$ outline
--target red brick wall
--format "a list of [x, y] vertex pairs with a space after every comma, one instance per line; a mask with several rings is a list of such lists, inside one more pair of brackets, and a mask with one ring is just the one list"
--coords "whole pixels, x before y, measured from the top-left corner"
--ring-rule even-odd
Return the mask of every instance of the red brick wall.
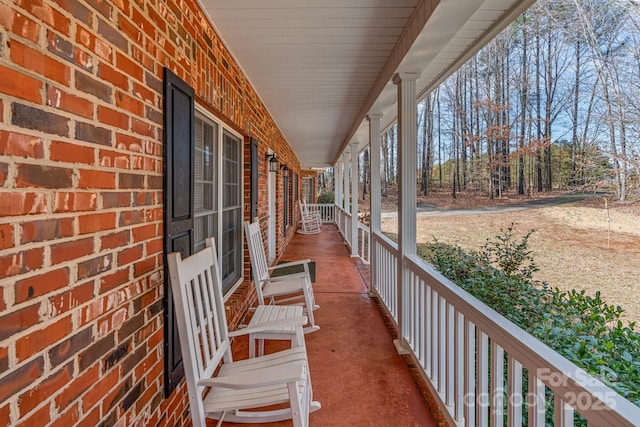
[[[37, 426], [103, 425], [185, 425], [188, 404], [184, 383], [166, 400], [163, 395], [162, 214], [162, 69], [166, 65], [194, 87], [200, 104], [243, 135], [260, 140], [260, 218], [266, 216], [266, 151], [269, 146], [291, 170], [299, 170], [298, 160], [254, 91], [193, 0], [0, 0], [0, 425]], [[237, 322], [251, 300], [251, 287], [244, 284], [231, 301], [234, 309], [232, 322]], [[296, 228], [290, 227], [277, 246], [280, 254]], [[279, 174], [278, 204], [283, 204], [282, 178]]]

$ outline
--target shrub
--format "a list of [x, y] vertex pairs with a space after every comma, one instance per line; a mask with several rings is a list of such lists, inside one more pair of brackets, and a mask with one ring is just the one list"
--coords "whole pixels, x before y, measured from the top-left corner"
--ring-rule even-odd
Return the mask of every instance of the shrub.
[[456, 246], [444, 244], [438, 241], [419, 247], [419, 254], [449, 279], [589, 373], [599, 379], [627, 399], [640, 406], [640, 333], [636, 331], [636, 323], [626, 323], [621, 320], [622, 308], [604, 303], [599, 292], [592, 296], [583, 291], [564, 292], [556, 288], [552, 289], [546, 283], [533, 281], [533, 273], [538, 270], [527, 244], [533, 230], [519, 240], [514, 237], [513, 225], [492, 240], [488, 240], [480, 251], [468, 251]]
[[317, 202], [319, 204], [333, 204], [335, 199], [334, 193], [331, 191], [324, 191], [318, 195]]

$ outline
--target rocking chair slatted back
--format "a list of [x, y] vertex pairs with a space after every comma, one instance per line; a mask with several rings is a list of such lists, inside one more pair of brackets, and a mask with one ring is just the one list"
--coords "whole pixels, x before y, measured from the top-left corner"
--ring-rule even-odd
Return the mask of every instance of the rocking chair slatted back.
[[264, 298], [262, 290], [265, 280], [269, 278], [268, 262], [267, 261], [260, 229], [259, 222], [255, 221], [254, 223], [245, 223], [246, 236], [248, 241], [248, 247], [254, 279], [256, 282], [256, 289], [259, 303], [263, 304]]

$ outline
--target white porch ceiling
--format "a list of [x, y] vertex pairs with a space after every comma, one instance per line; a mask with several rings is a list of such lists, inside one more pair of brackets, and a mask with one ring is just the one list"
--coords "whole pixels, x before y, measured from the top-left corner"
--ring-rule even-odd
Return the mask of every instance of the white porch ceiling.
[[332, 0], [199, 0], [220, 35], [239, 63], [298, 156], [303, 167], [321, 167], [333, 165], [345, 146], [352, 140], [357, 140], [364, 147], [368, 142], [366, 115], [371, 112], [383, 113], [383, 127], [394, 121], [396, 116], [395, 89], [390, 80], [395, 72], [422, 72], [417, 84], [419, 95], [427, 93], [530, 5], [534, 0]]

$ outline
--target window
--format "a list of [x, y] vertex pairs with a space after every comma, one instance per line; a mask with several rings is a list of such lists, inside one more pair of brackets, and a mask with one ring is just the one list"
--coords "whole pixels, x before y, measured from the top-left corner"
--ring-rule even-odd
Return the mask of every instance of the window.
[[314, 185], [313, 178], [303, 178], [303, 201], [310, 204], [314, 203], [313, 190]]
[[227, 291], [241, 278], [242, 266], [242, 240], [241, 229], [242, 225], [241, 168], [242, 143], [240, 139], [222, 128], [218, 124], [197, 113], [195, 121], [195, 142], [194, 215], [194, 253], [205, 247], [205, 239], [213, 236], [216, 240], [222, 278], [223, 292]]

